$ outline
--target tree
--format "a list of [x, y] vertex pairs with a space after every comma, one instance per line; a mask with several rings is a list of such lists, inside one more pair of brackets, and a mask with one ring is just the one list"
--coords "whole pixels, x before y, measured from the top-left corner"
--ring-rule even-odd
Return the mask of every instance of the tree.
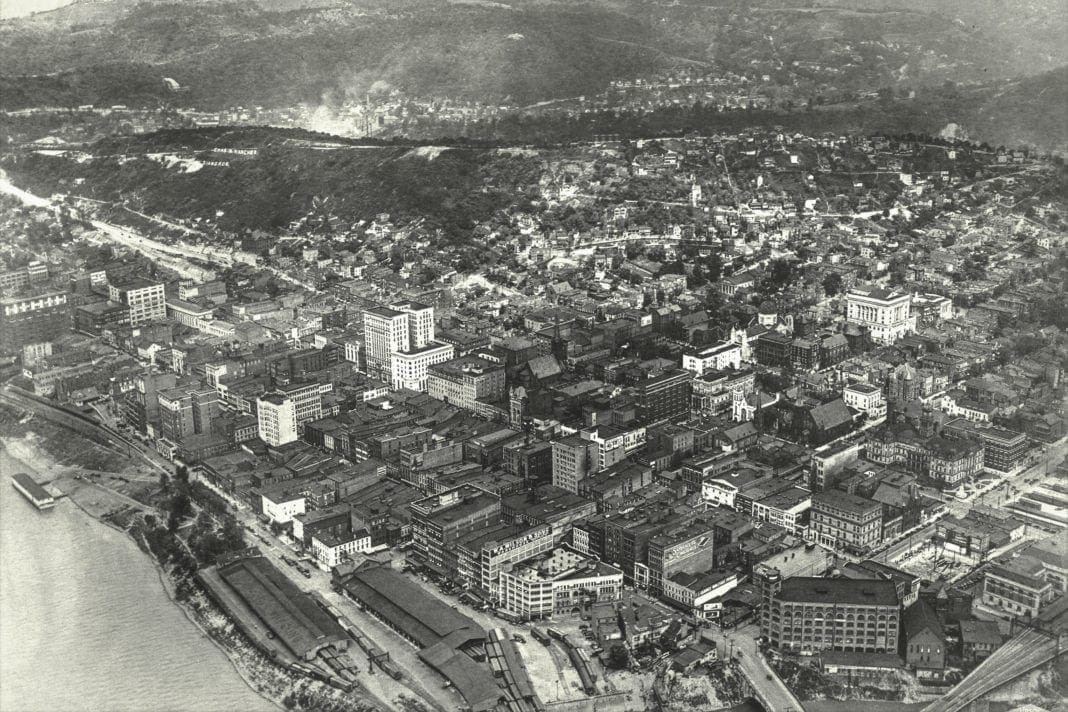
[[828, 297], [832, 297], [836, 295], [841, 291], [842, 283], [842, 276], [837, 272], [831, 272], [823, 279], [823, 285], [825, 292]]
[[178, 492], [169, 500], [169, 507], [170, 511], [168, 521], [168, 529], [172, 532], [176, 531], [183, 519], [192, 514], [192, 504], [187, 494], [183, 492]]
[[624, 646], [619, 643], [615, 643], [609, 650], [608, 654], [607, 665], [609, 668], [619, 670], [628, 668], [629, 662], [629, 654]]

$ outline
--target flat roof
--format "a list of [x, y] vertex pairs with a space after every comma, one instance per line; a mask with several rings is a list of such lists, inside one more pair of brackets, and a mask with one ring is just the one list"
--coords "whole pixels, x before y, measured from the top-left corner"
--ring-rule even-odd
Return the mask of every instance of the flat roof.
[[364, 314], [370, 314], [390, 319], [403, 316], [403, 313], [394, 310], [387, 307], [379, 306], [374, 307], [370, 307], [364, 310]]
[[782, 587], [777, 597], [781, 601], [834, 604], [897, 606], [899, 602], [895, 585], [892, 581], [880, 580], [809, 577], [793, 577], [783, 581]]
[[133, 277], [111, 285], [121, 290], [126, 291], [134, 290], [158, 286], [162, 287], [164, 283], [141, 277]]
[[825, 503], [831, 507], [855, 513], [862, 513], [867, 512], [874, 508], [881, 508], [880, 503], [866, 498], [843, 491], [831, 489], [813, 495], [813, 506]]

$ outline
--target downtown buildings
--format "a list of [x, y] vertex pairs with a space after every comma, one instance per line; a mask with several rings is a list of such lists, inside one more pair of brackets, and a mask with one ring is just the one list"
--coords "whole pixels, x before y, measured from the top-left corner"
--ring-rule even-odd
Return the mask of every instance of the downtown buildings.
[[366, 361], [369, 370], [389, 379], [395, 389], [403, 388], [426, 392], [429, 366], [450, 360], [454, 354], [454, 346], [435, 341], [434, 309], [416, 302], [408, 301], [365, 310], [363, 314]]

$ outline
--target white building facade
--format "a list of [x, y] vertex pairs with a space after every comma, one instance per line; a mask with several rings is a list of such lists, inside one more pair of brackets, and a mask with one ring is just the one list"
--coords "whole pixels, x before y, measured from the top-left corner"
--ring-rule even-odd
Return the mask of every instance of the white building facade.
[[915, 331], [915, 318], [911, 313], [911, 295], [880, 289], [854, 288], [846, 294], [847, 310], [847, 321], [867, 329], [873, 342], [884, 345], [891, 345], [907, 334]]
[[260, 397], [257, 401], [258, 434], [261, 440], [274, 448], [297, 440], [297, 414], [295, 401], [278, 393], [268, 393]]
[[693, 372], [699, 376], [710, 370], [722, 370], [727, 368], [740, 369], [742, 360], [742, 349], [739, 343], [721, 342], [698, 351], [684, 354], [682, 358], [682, 367]]

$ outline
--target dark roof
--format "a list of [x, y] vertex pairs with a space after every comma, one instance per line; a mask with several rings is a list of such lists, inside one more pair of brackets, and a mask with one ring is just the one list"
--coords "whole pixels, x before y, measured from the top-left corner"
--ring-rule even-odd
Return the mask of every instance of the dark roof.
[[890, 581], [857, 580], [851, 579], [834, 579], [815, 577], [792, 577], [784, 581], [777, 597], [783, 601], [816, 603], [895, 606], [899, 603], [895, 585]]
[[554, 376], [560, 374], [562, 370], [559, 363], [555, 357], [551, 355], [544, 355], [530, 360], [527, 365], [532, 375], [538, 379], [542, 379]]
[[433, 646], [455, 633], [463, 631], [463, 637], [467, 640], [484, 639], [485, 631], [472, 620], [426, 592], [396, 571], [380, 566], [370, 566], [355, 572], [344, 585], [353, 595], [378, 613], [382, 618], [423, 647]]
[[904, 610], [903, 622], [906, 639], [911, 639], [916, 635], [928, 630], [941, 640], [945, 641], [945, 634], [942, 626], [935, 612], [922, 598]]
[[815, 407], [810, 411], [811, 417], [816, 427], [822, 430], [828, 430], [841, 425], [852, 421], [852, 416], [850, 412], [842, 399], [837, 399], [828, 403]]
[[419, 652], [419, 656], [426, 664], [435, 669], [449, 680], [474, 712], [481, 712], [494, 709], [505, 694], [496, 683], [489, 669], [477, 663], [470, 657], [443, 642]]
[[861, 496], [835, 489], [830, 489], [813, 495], [813, 503], [817, 508], [821, 503], [833, 508], [850, 512], [856, 514], [863, 514], [870, 511], [874, 508], [881, 508], [879, 503]]
[[960, 620], [961, 643], [978, 644], [1001, 645], [1003, 639], [998, 625], [995, 621], [977, 620]]
[[262, 556], [241, 559], [219, 568], [220, 575], [279, 638], [299, 657], [305, 658], [319, 647], [347, 639], [347, 635], [334, 619], [321, 608], [306, 594], [302, 592]]

